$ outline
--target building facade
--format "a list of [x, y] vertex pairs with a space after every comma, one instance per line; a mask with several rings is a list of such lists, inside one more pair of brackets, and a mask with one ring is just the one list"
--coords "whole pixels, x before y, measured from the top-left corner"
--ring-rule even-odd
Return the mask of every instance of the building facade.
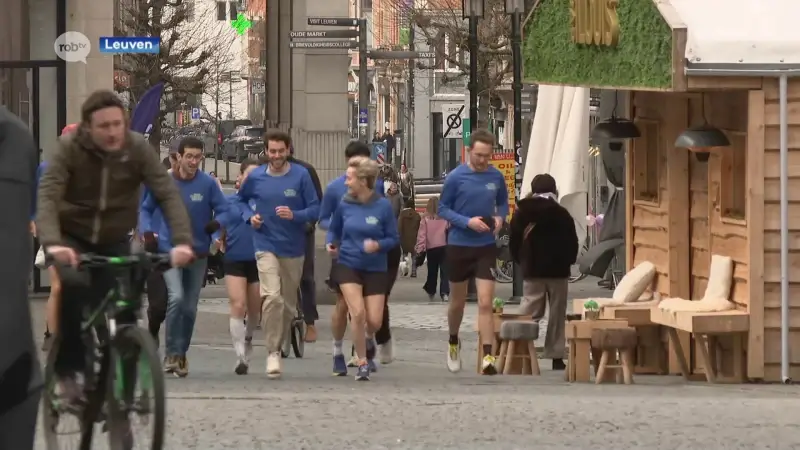
[[[96, 48], [100, 36], [113, 36], [113, 23], [114, 7], [112, 2], [96, 2], [89, 0], [7, 0], [3, 5], [4, 14], [0, 15], [0, 103], [22, 118], [30, 127], [44, 158], [54, 151], [60, 130], [68, 123], [78, 122], [80, 118], [80, 107], [85, 98], [96, 89], [113, 89], [113, 56], [100, 54]], [[57, 37], [67, 31], [77, 31], [87, 36], [92, 46], [85, 64], [81, 62], [68, 63], [58, 58], [53, 47]]]

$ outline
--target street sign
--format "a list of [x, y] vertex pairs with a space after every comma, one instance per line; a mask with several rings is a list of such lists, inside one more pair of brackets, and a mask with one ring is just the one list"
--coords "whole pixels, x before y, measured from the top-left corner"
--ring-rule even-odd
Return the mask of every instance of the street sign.
[[357, 38], [359, 34], [359, 30], [334, 30], [330, 31], [290, 31], [290, 38], [294, 39], [297, 38], [311, 38], [315, 39], [322, 38]]
[[462, 120], [463, 124], [463, 131], [462, 129], [463, 141], [465, 147], [466, 147], [470, 145], [471, 132], [471, 126], [469, 117]]
[[465, 104], [447, 104], [442, 107], [442, 120], [443, 138], [461, 139], [463, 137], [462, 122], [463, 113], [465, 108]]
[[305, 48], [328, 49], [350, 49], [358, 47], [358, 42], [354, 41], [303, 41], [299, 42], [293, 41], [289, 43], [290, 48]]
[[369, 59], [378, 60], [410, 59], [430, 59], [435, 58], [435, 52], [400, 51], [378, 50], [372, 50], [368, 52]]
[[251, 80], [251, 90], [253, 94], [261, 94], [265, 93], [265, 84], [263, 80]]
[[361, 126], [366, 127], [368, 123], [368, 113], [367, 109], [363, 108], [362, 107], [359, 111], [359, 115], [358, 120], [359, 126]]
[[308, 25], [317, 26], [358, 26], [358, 18], [331, 18], [313, 17], [309, 17], [307, 20]]
[[194, 120], [199, 120], [201, 117], [200, 108], [196, 108], [196, 107], [191, 109], [191, 119]]
[[380, 164], [385, 163], [386, 159], [386, 152], [387, 146], [386, 142], [371, 142], [372, 148], [372, 158]]

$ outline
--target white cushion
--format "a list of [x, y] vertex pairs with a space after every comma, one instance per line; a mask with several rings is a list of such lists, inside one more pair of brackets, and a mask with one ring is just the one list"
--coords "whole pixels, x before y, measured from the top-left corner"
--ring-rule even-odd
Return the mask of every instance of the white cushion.
[[633, 302], [639, 299], [647, 288], [652, 284], [656, 271], [654, 264], [646, 261], [641, 263], [624, 275], [614, 291], [612, 298], [617, 302], [626, 303]]
[[732, 285], [733, 273], [733, 262], [730, 257], [713, 254], [711, 258], [711, 263], [709, 271], [709, 278], [706, 290], [704, 295], [703, 300], [719, 300], [721, 299], [728, 300], [730, 295]]

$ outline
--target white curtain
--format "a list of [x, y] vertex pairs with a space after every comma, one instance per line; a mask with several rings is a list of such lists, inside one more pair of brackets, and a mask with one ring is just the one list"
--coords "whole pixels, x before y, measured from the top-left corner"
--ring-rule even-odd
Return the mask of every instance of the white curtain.
[[588, 88], [540, 85], [538, 91], [538, 98], [524, 170], [521, 192], [522, 198], [530, 192], [530, 183], [536, 174], [548, 173], [555, 178], [559, 192], [559, 201], [571, 214], [575, 221], [580, 243], [584, 242], [587, 232], [587, 208], [588, 202], [586, 173], [585, 169], [588, 159], [589, 135], [589, 101], [590, 93]]

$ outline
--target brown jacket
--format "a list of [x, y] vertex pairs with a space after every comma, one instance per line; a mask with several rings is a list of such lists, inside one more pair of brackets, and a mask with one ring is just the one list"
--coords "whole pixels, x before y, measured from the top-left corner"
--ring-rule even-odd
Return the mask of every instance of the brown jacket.
[[417, 211], [411, 208], [405, 208], [400, 213], [398, 221], [398, 230], [400, 237], [400, 244], [403, 253], [413, 253], [417, 240], [417, 236], [421, 221], [421, 216]]
[[42, 245], [61, 245], [63, 233], [96, 245], [117, 243], [127, 239], [128, 232], [137, 226], [141, 184], [147, 186], [161, 205], [166, 220], [172, 232], [173, 243], [191, 245], [193, 240], [187, 211], [174, 181], [161, 163], [159, 156], [141, 134], [128, 132], [125, 148], [118, 152], [106, 152], [97, 148], [83, 129], [76, 133], [62, 138], [40, 181], [37, 210], [37, 232]]

